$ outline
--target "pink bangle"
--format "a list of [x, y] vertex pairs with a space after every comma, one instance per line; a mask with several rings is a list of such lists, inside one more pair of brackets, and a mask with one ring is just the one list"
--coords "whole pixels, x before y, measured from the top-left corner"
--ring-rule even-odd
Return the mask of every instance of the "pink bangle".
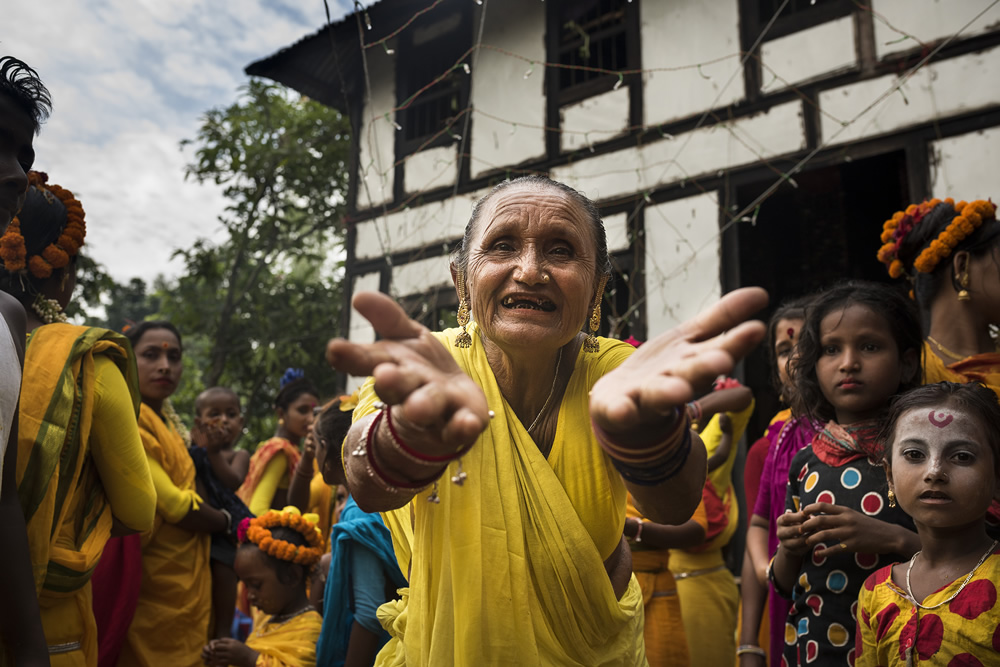
[[645, 463], [658, 460], [662, 458], [683, 441], [684, 432], [689, 428], [689, 421], [686, 411], [677, 408], [675, 412], [675, 423], [671, 432], [661, 441], [650, 447], [643, 449], [631, 449], [613, 443], [606, 432], [592, 419], [591, 424], [598, 443], [607, 454], [615, 459], [632, 464]]
[[375, 457], [373, 442], [379, 423], [387, 413], [380, 410], [366, 428], [362, 436], [363, 444], [353, 451], [352, 455], [365, 457], [367, 475], [385, 491], [395, 493], [402, 493], [402, 489], [410, 491], [423, 489], [434, 483], [439, 475], [425, 480], [413, 481], [399, 481], [388, 476], [379, 465]]

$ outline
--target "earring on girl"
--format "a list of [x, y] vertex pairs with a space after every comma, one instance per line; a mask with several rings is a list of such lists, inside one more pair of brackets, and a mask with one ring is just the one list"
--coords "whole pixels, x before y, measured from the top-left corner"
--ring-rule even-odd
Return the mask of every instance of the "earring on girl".
[[461, 329], [461, 333], [456, 337], [454, 345], [458, 348], [469, 348], [472, 343], [470, 334], [465, 330], [470, 320], [470, 311], [467, 297], [465, 289], [464, 273], [460, 270], [457, 275], [457, 285], [459, 297], [459, 305], [457, 315], [457, 321]]
[[595, 353], [600, 351], [600, 346], [596, 334], [600, 326], [601, 314], [601, 302], [603, 298], [604, 291], [608, 276], [606, 275], [601, 278], [599, 287], [596, 294], [589, 323], [590, 332], [586, 338], [583, 345], [585, 352]]
[[893, 508], [897, 506], [896, 496], [893, 490], [889, 488], [888, 495], [888, 503], [889, 507]]
[[969, 281], [969, 276], [967, 271], [959, 278], [959, 282], [962, 288], [958, 293], [957, 300], [961, 302], [967, 302], [971, 298], [968, 291]]

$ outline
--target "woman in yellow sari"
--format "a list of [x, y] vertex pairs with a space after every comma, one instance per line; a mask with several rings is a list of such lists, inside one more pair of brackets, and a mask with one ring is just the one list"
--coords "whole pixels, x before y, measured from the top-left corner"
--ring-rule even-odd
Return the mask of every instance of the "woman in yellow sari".
[[[917, 301], [926, 335], [922, 357], [924, 383], [951, 382], [979, 382], [988, 386], [1000, 397], [1000, 351], [990, 329], [1000, 324], [1000, 227], [996, 215], [996, 205], [989, 201], [956, 202], [950, 199], [934, 199], [911, 205], [884, 222], [878, 259], [887, 265], [891, 278], [907, 277], [912, 285], [912, 295]], [[987, 527], [993, 537], [1000, 538], [1000, 503], [995, 501], [987, 516]]]
[[435, 665], [489, 664], [643, 665], [642, 600], [623, 533], [627, 490], [644, 516], [671, 525], [687, 521], [696, 508], [705, 476], [705, 453], [682, 408], [694, 390], [729, 368], [762, 338], [761, 323], [741, 323], [767, 301], [763, 290], [738, 290], [694, 320], [635, 349], [625, 343], [597, 337], [601, 303], [610, 269], [603, 226], [595, 205], [575, 190], [546, 178], [533, 176], [501, 183], [476, 206], [452, 268], [459, 297], [459, 328], [435, 334], [410, 319], [388, 295], [359, 293], [353, 307], [371, 322], [381, 339], [371, 345], [332, 340], [326, 354], [334, 367], [356, 375], [373, 375], [362, 390], [354, 424], [343, 447], [348, 487], [363, 511], [382, 510], [410, 589], [400, 602], [385, 604], [382, 622], [394, 637], [379, 655], [379, 664]]
[[136, 424], [138, 390], [131, 347], [123, 336], [104, 329], [67, 325], [62, 310], [68, 305], [75, 282], [76, 259], [85, 233], [84, 210], [69, 190], [47, 183], [47, 175], [31, 171], [28, 196], [3, 245], [16, 236], [24, 255], [19, 267], [8, 262], [0, 273], [0, 283], [26, 306], [29, 331], [19, 413], [17, 486], [27, 526], [30, 556], [51, 665], [97, 665], [97, 630], [91, 604], [91, 575], [113, 530], [120, 534], [148, 530], [153, 522], [155, 495]]
[[201, 650], [208, 639], [211, 610], [209, 551], [211, 532], [232, 531], [231, 521], [226, 513], [201, 502], [195, 490], [195, 470], [184, 441], [173, 424], [164, 414], [165, 403], [180, 381], [182, 351], [180, 334], [170, 323], [155, 321], [142, 323], [127, 332], [136, 352], [140, 391], [142, 396], [139, 418], [139, 429], [156, 492], [156, 514], [152, 529], [142, 535], [142, 580], [137, 607], [118, 662], [119, 667], [168, 665], [179, 667], [198, 667], [201, 663]]

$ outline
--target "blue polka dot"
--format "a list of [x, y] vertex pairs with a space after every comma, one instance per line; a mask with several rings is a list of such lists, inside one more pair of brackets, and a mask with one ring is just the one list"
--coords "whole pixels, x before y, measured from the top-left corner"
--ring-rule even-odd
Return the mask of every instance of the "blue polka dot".
[[802, 636], [808, 634], [809, 630], [809, 618], [800, 618], [797, 629], [797, 635]]
[[827, 577], [827, 588], [834, 593], [840, 593], [846, 589], [848, 581], [847, 575], [842, 570], [832, 570]]
[[860, 472], [856, 468], [850, 467], [844, 470], [841, 475], [841, 483], [844, 488], [851, 489], [855, 488], [860, 484], [861, 478]]

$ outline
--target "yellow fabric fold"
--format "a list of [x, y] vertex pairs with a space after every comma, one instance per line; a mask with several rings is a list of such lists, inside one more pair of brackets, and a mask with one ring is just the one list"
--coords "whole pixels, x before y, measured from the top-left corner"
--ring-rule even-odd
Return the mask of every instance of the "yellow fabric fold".
[[[211, 609], [211, 585], [209, 565], [210, 535], [179, 528], [158, 511], [151, 531], [143, 534], [142, 580], [138, 605], [119, 659], [118, 667], [142, 666], [201, 667], [200, 653], [208, 638]], [[151, 467], [160, 466], [178, 492], [195, 498], [195, 469], [183, 440], [173, 427], [167, 424], [146, 404], [141, 405], [139, 420], [140, 433]]]
[[258, 652], [257, 667], [314, 667], [316, 658], [316, 644], [322, 627], [322, 618], [316, 611], [309, 611], [293, 618], [286, 622], [277, 624], [270, 623], [270, 617], [266, 617], [254, 630], [245, 642], [248, 647]]
[[[407, 665], [496, 664], [646, 665], [642, 633], [642, 594], [634, 576], [621, 600], [616, 600], [603, 562], [621, 540], [626, 496], [623, 482], [597, 443], [590, 428], [588, 392], [598, 378], [621, 363], [634, 350], [627, 344], [601, 338], [599, 354], [580, 352], [561, 405], [554, 443], [547, 461], [500, 392], [477, 335], [471, 348], [461, 349], [452, 345], [458, 329], [435, 334], [461, 367], [482, 388], [495, 418], [461, 463], [468, 477], [461, 487], [448, 481], [458, 468], [453, 462], [440, 480], [440, 504], [426, 502], [427, 490], [412, 501], [412, 540], [405, 529], [410, 522], [410, 506], [385, 514], [404, 573], [409, 570], [410, 587], [402, 645]], [[373, 412], [375, 399], [370, 380], [361, 393], [355, 419]]]

